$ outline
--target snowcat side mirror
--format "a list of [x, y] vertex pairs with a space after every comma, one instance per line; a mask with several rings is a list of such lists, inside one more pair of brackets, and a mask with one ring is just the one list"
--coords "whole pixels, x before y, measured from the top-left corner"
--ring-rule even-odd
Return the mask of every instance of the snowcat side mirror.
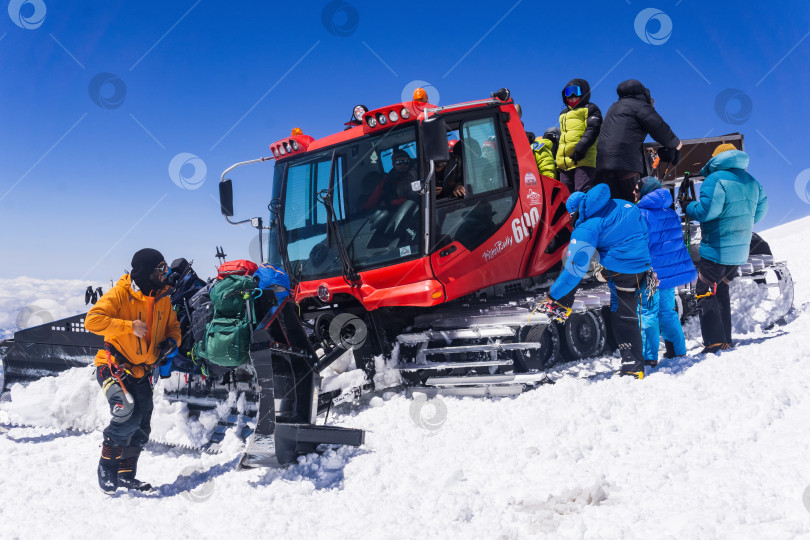
[[444, 119], [436, 116], [434, 116], [423, 121], [420, 126], [423, 155], [426, 160], [431, 161], [449, 161], [449, 155], [447, 139], [447, 126]]
[[219, 183], [219, 192], [221, 212], [226, 217], [233, 217], [233, 193], [232, 182], [229, 178]]

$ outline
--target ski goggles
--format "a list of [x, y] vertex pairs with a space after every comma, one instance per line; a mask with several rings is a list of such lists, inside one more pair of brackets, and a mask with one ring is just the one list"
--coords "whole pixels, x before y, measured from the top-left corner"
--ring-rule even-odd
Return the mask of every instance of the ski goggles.
[[394, 160], [394, 165], [407, 165], [409, 164], [409, 160], [396, 160], [395, 162]]
[[574, 97], [582, 97], [582, 92], [581, 87], [577, 85], [573, 85], [565, 88], [564, 92], [565, 98]]

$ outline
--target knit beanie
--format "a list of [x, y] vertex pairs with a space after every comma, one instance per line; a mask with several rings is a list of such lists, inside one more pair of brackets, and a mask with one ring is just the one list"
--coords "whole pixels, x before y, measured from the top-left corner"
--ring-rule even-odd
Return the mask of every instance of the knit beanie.
[[657, 189], [661, 188], [661, 183], [657, 178], [653, 177], [646, 177], [642, 179], [642, 188], [639, 194], [639, 199]]
[[131, 262], [132, 269], [130, 274], [132, 279], [139, 288], [148, 295], [164, 286], [159, 282], [154, 282], [150, 280], [152, 273], [155, 269], [164, 259], [163, 255], [159, 251], [149, 248], [139, 250], [134, 255]]
[[716, 148], [712, 154], [712, 158], [723, 152], [731, 150], [737, 150], [737, 149], [733, 144], [727, 143], [723, 143], [716, 147]]

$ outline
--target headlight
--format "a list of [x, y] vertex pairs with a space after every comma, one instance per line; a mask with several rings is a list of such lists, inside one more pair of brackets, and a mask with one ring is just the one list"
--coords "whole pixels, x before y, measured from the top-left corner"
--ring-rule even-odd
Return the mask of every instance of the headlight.
[[391, 111], [388, 116], [389, 120], [392, 122], [396, 122], [399, 118], [399, 116], [396, 111]]
[[386, 124], [387, 122], [387, 118], [384, 113], [379, 113], [378, 112], [377, 117], [378, 122], [381, 126]]
[[299, 149], [299, 145], [297, 141], [293, 140], [291, 140], [291, 145], [293, 150], [298, 151]]
[[286, 153], [286, 152], [283, 146], [280, 146], [279, 149], [279, 151], [281, 155], [285, 155]]
[[407, 119], [410, 117], [410, 113], [407, 108], [405, 108], [403, 107], [400, 113], [401, 118], [403, 119]]
[[274, 147], [272, 150], [274, 154], [275, 157], [278, 158], [280, 154], [278, 149]]
[[367, 117], [367, 123], [369, 127], [374, 128], [377, 126], [377, 120], [371, 116]]
[[364, 114], [369, 110], [363, 105], [358, 105], [354, 107], [353, 111], [353, 115], [354, 119], [358, 122], [362, 122], [362, 121]]
[[289, 143], [287, 142], [285, 142], [284, 145], [285, 150], [289, 153], [293, 152], [292, 151], [292, 149]]

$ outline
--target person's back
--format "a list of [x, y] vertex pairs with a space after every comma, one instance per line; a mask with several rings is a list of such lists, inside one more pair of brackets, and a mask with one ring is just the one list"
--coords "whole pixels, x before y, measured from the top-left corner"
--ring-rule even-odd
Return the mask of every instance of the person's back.
[[699, 277], [696, 289], [704, 347], [704, 352], [716, 352], [733, 347], [729, 284], [736, 276], [737, 266], [747, 261], [754, 224], [764, 217], [768, 206], [767, 198], [761, 185], [745, 171], [749, 160], [748, 155], [729, 144], [721, 144], [714, 150], [712, 158], [699, 173], [705, 177], [698, 201], [682, 202], [682, 208], [688, 216], [700, 222], [702, 234], [700, 248]]
[[767, 212], [767, 198], [760, 183], [745, 171], [749, 162], [749, 156], [740, 150], [732, 149], [719, 153], [708, 162], [699, 173], [706, 177], [701, 187], [699, 200], [689, 204], [687, 211], [691, 218], [701, 222], [702, 239], [700, 249], [700, 257], [724, 265], [738, 265], [747, 261], [753, 227]]
[[542, 138], [534, 141], [532, 148], [540, 174], [547, 177], [557, 179], [557, 171], [554, 159], [553, 150], [553, 142], [548, 139]]
[[[652, 266], [658, 276], [660, 289], [666, 289], [676, 287], [690, 282], [697, 278], [697, 274], [683, 239], [683, 233], [680, 218], [672, 208], [673, 201], [671, 193], [665, 189], [656, 188], [647, 193], [643, 193], [638, 205], [647, 226]], [[653, 179], [660, 186], [657, 180]]]
[[608, 110], [604, 118], [597, 147], [596, 159], [597, 181], [607, 183], [611, 189], [611, 197], [633, 201], [633, 186], [644, 172], [644, 159], [643, 142], [648, 134], [665, 148], [672, 149], [679, 148], [681, 144], [668, 125], [656, 111], [652, 104], [649, 90], [639, 81], [632, 79], [620, 83], [617, 88], [618, 100]]
[[[647, 241], [647, 227], [638, 208], [627, 201], [610, 199], [609, 188], [601, 183], [583, 195], [572, 194], [572, 201], [578, 201], [579, 214], [568, 250], [569, 257], [575, 257], [582, 261], [589, 260], [595, 250], [599, 252], [600, 264], [610, 271], [625, 274], [638, 274], [646, 271], [652, 266]], [[566, 269], [550, 291], [553, 297], [559, 299], [568, 294], [577, 285], [584, 272], [570, 270], [566, 264]]]
[[686, 354], [686, 346], [682, 328], [676, 306], [676, 287], [694, 281], [698, 276], [684, 242], [680, 218], [671, 207], [673, 201], [671, 193], [665, 189], [661, 189], [661, 184], [656, 178], [648, 177], [638, 187], [638, 206], [648, 227], [649, 246], [653, 268], [659, 281], [659, 286], [650, 302], [642, 303], [640, 312], [645, 363], [653, 366], [657, 365], [660, 338], [663, 337], [667, 347], [666, 357], [682, 356]]
[[585, 225], [593, 230], [598, 236], [597, 248], [600, 253], [600, 263], [609, 270], [624, 273], [637, 273], [646, 271], [650, 267], [651, 261], [646, 247], [647, 239], [647, 228], [640, 212], [633, 204], [623, 200], [609, 199], [609, 191], [606, 186], [601, 185], [600, 190], [594, 194], [592, 205], [600, 205], [600, 200], [604, 200], [603, 207], [594, 213], [593, 218]]

